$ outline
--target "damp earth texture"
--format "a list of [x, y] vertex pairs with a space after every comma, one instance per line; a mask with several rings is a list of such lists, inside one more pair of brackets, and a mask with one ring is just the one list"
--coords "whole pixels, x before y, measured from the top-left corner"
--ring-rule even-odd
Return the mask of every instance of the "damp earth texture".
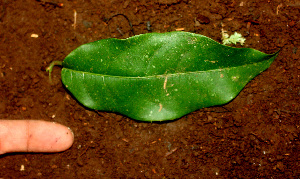
[[[61, 123], [71, 128], [75, 135], [75, 143], [69, 150], [60, 153], [46, 154], [7, 154], [0, 157], [0, 178], [216, 178], [296, 178], [300, 176], [300, 144], [299, 140], [300, 130], [300, 48], [300, 14], [299, 1], [263, 0], [254, 1], [246, 0], [189, 0], [161, 0], [147, 1], [143, 0], [73, 1], [59, 0], [55, 1], [21, 0], [12, 1], [2, 0], [0, 4], [0, 119], [42, 119]], [[125, 39], [140, 34], [173, 32], [175, 31], [189, 32], [206, 36], [217, 42], [222, 43], [222, 32], [226, 32], [229, 36], [237, 32], [246, 39], [243, 44], [237, 43], [228, 46], [240, 48], [252, 48], [267, 54], [272, 54], [280, 50], [276, 58], [267, 69], [247, 83], [234, 99], [225, 104], [192, 110], [169, 122], [142, 122], [135, 120], [120, 112], [95, 111], [82, 105], [62, 82], [61, 67], [54, 66], [52, 73], [52, 83], [50, 83], [46, 69], [52, 61], [62, 61], [76, 48], [95, 41], [112, 38]], [[162, 75], [159, 82], [161, 94], [176, 93], [171, 76]], [[164, 101], [153, 99], [154, 111], [163, 111], [167, 105]], [[242, 80], [236, 76], [229, 76], [230, 80]], [[225, 73], [217, 77], [227, 77]]]

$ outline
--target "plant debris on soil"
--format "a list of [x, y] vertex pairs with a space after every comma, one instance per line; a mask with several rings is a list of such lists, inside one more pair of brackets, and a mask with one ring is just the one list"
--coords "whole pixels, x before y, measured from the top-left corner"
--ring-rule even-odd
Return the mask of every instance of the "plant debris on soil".
[[[75, 144], [65, 152], [51, 154], [33, 153], [8, 154], [0, 156], [0, 178], [149, 178], [296, 178], [300, 176], [300, 144], [299, 140], [300, 130], [300, 32], [300, 10], [299, 1], [295, 0], [280, 1], [253, 0], [162, 0], [148, 1], [144, 0], [74, 1], [18, 0], [14, 1], [2, 0], [0, 4], [0, 82], [1, 86], [0, 101], [0, 119], [39, 119], [58, 122], [70, 127], [75, 132]], [[135, 35], [153, 32], [164, 32], [180, 30], [204, 35], [222, 43], [221, 31], [223, 29], [230, 35], [237, 31], [246, 38], [244, 45], [237, 44], [236, 47], [253, 48], [270, 54], [280, 50], [279, 55], [269, 68], [249, 83], [235, 99], [226, 105], [201, 109], [172, 122], [162, 123], [144, 123], [133, 120], [119, 114], [89, 110], [80, 105], [62, 85], [59, 67], [54, 68], [52, 75], [53, 84], [49, 83], [48, 74], [45, 69], [52, 61], [62, 60], [73, 50], [83, 44], [101, 39], [112, 38], [123, 39]]]

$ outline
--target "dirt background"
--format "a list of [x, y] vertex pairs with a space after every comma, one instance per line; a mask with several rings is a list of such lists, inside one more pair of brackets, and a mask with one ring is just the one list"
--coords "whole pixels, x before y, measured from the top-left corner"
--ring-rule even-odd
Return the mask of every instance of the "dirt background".
[[[0, 119], [39, 119], [58, 122], [70, 127], [75, 132], [75, 142], [71, 149], [61, 153], [49, 154], [7, 154], [0, 157], [0, 178], [159, 178], [300, 178], [300, 143], [299, 139], [300, 129], [300, 63], [299, 59], [300, 49], [300, 0], [157, 0], [153, 1], [141, 0], [112, 0], [108, 1], [86, 0], [69, 1], [65, 0], [55, 1], [64, 4], [33, 0], [0, 0]], [[133, 35], [126, 19], [120, 15], [106, 21], [115, 14], [125, 14], [132, 23], [135, 34], [181, 30], [203, 34], [221, 43], [221, 31], [222, 27], [230, 33], [237, 31], [247, 39], [244, 47], [251, 47], [269, 54], [281, 49], [280, 53], [270, 68], [250, 82], [232, 102], [224, 106], [201, 109], [170, 123], [141, 123], [118, 114], [103, 112], [96, 113], [81, 106], [65, 89], [60, 80], [60, 67], [55, 67], [53, 74], [53, 85], [50, 84], [45, 69], [53, 60], [61, 60], [73, 50], [82, 44], [111, 37], [126, 38]], [[73, 17], [76, 10], [76, 25]], [[150, 30], [147, 22], [151, 24]], [[20, 169], [23, 164], [24, 170]]]

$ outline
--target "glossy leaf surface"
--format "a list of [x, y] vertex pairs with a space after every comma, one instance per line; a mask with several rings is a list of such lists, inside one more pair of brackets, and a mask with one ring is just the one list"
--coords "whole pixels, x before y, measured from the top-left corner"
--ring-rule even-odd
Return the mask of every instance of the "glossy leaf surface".
[[136, 36], [126, 39], [105, 39], [83, 45], [76, 49], [67, 56], [63, 62], [62, 77], [63, 83], [79, 102], [88, 108], [105, 111], [117, 112], [137, 120], [148, 121], [154, 121], [173, 120], [201, 108], [227, 103], [237, 96], [238, 94], [249, 81], [263, 71], [267, 69], [274, 60], [277, 54], [266, 54], [256, 50], [247, 48], [235, 48], [222, 45], [204, 36], [186, 32], [170, 32], [168, 33], [150, 33]]

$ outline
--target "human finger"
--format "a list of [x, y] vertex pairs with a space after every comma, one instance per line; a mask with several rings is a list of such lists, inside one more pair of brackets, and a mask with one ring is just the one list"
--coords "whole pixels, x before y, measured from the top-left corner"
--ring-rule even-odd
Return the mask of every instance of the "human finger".
[[67, 127], [57, 123], [38, 120], [0, 120], [0, 154], [15, 152], [58, 152], [66, 150], [72, 146], [74, 140], [74, 136], [71, 130]]

